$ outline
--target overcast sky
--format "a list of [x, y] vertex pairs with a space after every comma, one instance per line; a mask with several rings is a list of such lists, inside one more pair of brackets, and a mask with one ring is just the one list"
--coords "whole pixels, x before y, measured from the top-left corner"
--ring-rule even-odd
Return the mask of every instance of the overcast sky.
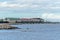
[[59, 21], [60, 19], [60, 0], [0, 0], [0, 18], [11, 17], [21, 17], [19, 18], [23, 17], [21, 18], [26, 17], [28, 18], [29, 17], [41, 17], [45, 19], [51, 20], [55, 19], [55, 21]]

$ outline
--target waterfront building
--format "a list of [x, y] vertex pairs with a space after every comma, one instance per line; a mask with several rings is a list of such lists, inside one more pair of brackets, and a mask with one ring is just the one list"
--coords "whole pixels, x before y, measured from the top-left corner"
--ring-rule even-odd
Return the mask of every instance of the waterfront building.
[[6, 18], [2, 21], [8, 21], [10, 23], [40, 23], [44, 22], [44, 19], [40, 18]]

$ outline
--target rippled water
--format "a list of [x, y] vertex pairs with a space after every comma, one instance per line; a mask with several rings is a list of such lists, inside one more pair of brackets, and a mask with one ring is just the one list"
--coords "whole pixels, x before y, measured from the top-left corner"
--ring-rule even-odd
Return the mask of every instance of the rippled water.
[[60, 24], [24, 24], [20, 25], [11, 25], [14, 26], [21, 28], [21, 29], [8, 30], [0, 30], [0, 40], [60, 40]]

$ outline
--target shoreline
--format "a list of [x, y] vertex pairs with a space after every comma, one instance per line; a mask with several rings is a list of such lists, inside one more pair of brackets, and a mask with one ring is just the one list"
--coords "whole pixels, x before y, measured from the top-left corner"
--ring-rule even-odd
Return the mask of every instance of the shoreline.
[[13, 25], [17, 25], [28, 24], [60, 24], [60, 23], [0, 23], [1, 24]]
[[[20, 29], [20, 28], [12, 26], [10, 25], [23, 25], [23, 23], [5, 23], [0, 23], [0, 30], [4, 29], [8, 30], [9, 29]], [[60, 24], [60, 23], [24, 23], [25, 24]]]

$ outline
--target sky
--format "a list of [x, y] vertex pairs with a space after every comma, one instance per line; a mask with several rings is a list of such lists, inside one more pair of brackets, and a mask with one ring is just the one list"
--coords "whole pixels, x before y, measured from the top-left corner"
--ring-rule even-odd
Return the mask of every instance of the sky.
[[37, 17], [41, 18], [46, 19], [44, 20], [55, 21], [60, 21], [60, 0], [0, 0], [0, 18], [10, 17], [23, 18], [34, 18], [36, 17], [39, 18]]

